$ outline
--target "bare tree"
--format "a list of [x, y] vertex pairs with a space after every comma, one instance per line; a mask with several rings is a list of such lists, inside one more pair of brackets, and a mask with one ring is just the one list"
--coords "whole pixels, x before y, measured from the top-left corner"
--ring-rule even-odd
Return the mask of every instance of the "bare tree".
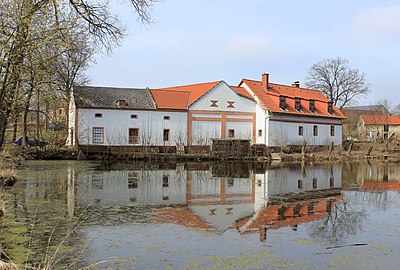
[[322, 91], [329, 99], [333, 101], [334, 105], [337, 106], [341, 109], [346, 105], [348, 105], [355, 101], [354, 98], [369, 93], [369, 86], [366, 81], [365, 74], [360, 72], [357, 68], [350, 68], [348, 60], [337, 57], [338, 58], [325, 59], [315, 64], [310, 69], [305, 84], [308, 88]]
[[[31, 52], [43, 47], [53, 47], [53, 52], [64, 52], [58, 57], [66, 62], [60, 67], [68, 74], [63, 78], [57, 77], [63, 81], [58, 83], [54, 70], [47, 72], [54, 76], [49, 83], [52, 90], [60, 89], [60, 85], [64, 86], [64, 91], [68, 92], [80, 71], [86, 67], [94, 47], [103, 48], [108, 52], [116, 45], [118, 45], [125, 32], [117, 17], [110, 13], [109, 1], [103, 0], [2, 0], [0, 4], [0, 130], [0, 148], [3, 144], [7, 125], [11, 117], [17, 117], [19, 112], [15, 112], [15, 108], [20, 107], [19, 101], [21, 97], [31, 99], [34, 95], [26, 95], [26, 75], [31, 73], [26, 68], [27, 57]], [[158, 0], [128, 0], [142, 23], [149, 23], [151, 19], [151, 7]], [[24, 100], [25, 111], [31, 100]], [[78, 27], [84, 31], [74, 32]], [[54, 63], [50, 66], [61, 66]], [[87, 39], [80, 39], [84, 35]], [[75, 41], [82, 40], [82, 44]], [[86, 43], [92, 47], [87, 47]]]

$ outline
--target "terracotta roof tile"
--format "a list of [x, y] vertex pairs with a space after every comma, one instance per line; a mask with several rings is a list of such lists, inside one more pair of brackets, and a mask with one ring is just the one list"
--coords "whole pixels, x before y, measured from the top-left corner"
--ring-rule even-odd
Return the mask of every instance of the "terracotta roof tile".
[[239, 95], [249, 99], [254, 100], [253, 96], [248, 92], [245, 88], [236, 86], [231, 86], [229, 87], [233, 90]]
[[361, 116], [363, 120], [366, 125], [377, 125], [377, 124], [381, 125], [385, 124], [390, 125], [400, 125], [400, 115], [364, 115], [362, 116]]
[[[268, 92], [261, 82], [247, 79], [243, 79], [241, 83], [245, 83], [258, 98], [262, 106], [272, 112], [287, 114], [293, 114], [306, 116], [321, 117], [338, 118], [342, 119], [346, 118], [345, 116], [337, 107], [333, 106], [333, 114], [328, 113], [328, 99], [320, 91], [301, 88], [270, 83]], [[279, 106], [279, 96], [285, 96], [287, 105], [286, 110], [282, 110]], [[295, 109], [295, 98], [301, 98], [302, 109], [300, 112]], [[309, 100], [315, 100], [315, 113], [309, 112]]]
[[215, 82], [211, 82], [195, 84], [171, 87], [158, 89], [158, 90], [173, 91], [178, 91], [189, 92], [190, 94], [188, 105], [189, 106], [196, 102], [199, 99], [209, 91], [223, 81], [217, 81]]
[[157, 90], [150, 90], [150, 92], [155, 102], [158, 109], [179, 109], [186, 110], [187, 108], [190, 96], [190, 92], [184, 91], [179, 91]]

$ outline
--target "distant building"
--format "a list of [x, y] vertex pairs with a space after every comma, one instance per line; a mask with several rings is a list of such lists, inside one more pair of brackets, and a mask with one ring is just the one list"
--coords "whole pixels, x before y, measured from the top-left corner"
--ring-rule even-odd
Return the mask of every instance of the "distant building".
[[359, 129], [359, 125], [358, 124], [361, 116], [366, 115], [390, 115], [390, 114], [386, 107], [382, 105], [369, 105], [367, 106], [361, 106], [345, 107], [341, 110], [347, 118], [343, 121], [343, 140], [349, 139], [351, 140], [356, 139], [360, 140], [365, 137]]
[[360, 117], [358, 124], [358, 128], [360, 132], [360, 138], [363, 140], [372, 141], [397, 140], [400, 138], [400, 115], [364, 115]]
[[304, 89], [297, 83], [290, 86], [269, 83], [268, 74], [264, 74], [261, 81], [243, 79], [238, 86], [230, 86], [224, 81], [211, 82], [157, 89], [144, 89], [78, 86], [72, 92], [69, 111], [69, 133], [67, 145], [141, 146], [166, 146], [170, 147], [187, 146], [210, 146], [212, 139], [244, 139], [252, 142], [269, 146], [298, 145], [305, 141], [310, 145], [342, 144], [342, 121], [346, 117], [319, 91]]

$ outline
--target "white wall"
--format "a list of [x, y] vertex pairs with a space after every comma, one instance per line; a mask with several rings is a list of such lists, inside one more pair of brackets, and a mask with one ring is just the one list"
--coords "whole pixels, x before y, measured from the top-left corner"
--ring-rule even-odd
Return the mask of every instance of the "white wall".
[[[272, 168], [263, 173], [257, 173], [255, 176], [255, 212], [267, 204], [269, 196], [280, 195], [291, 193], [304, 192], [314, 190], [322, 190], [334, 188], [341, 188], [342, 184], [342, 166], [338, 164], [332, 164], [332, 166], [305, 166], [303, 170], [300, 165], [296, 165], [279, 168]], [[317, 179], [317, 187], [313, 189], [313, 178]], [[302, 187], [298, 188], [298, 180], [302, 181]], [[333, 186], [330, 185], [330, 180], [333, 176]]]
[[[196, 102], [189, 107], [189, 110], [202, 110], [211, 111], [242, 112], [246, 112], [255, 113], [255, 102], [244, 97], [240, 96], [229, 87], [226, 83], [222, 81], [222, 82], [213, 89], [207, 93]], [[210, 107], [211, 103], [210, 100], [218, 100], [217, 107]], [[234, 108], [227, 108], [228, 104], [227, 101], [235, 101]]]
[[[78, 206], [84, 206], [91, 205], [95, 206], [99, 205], [104, 206], [131, 204], [147, 205], [148, 204], [162, 205], [173, 204], [186, 204], [186, 171], [172, 170], [157, 170], [153, 171], [135, 170], [130, 171], [122, 171], [82, 172], [78, 174], [78, 186], [77, 190]], [[137, 176], [137, 187], [129, 186], [129, 174], [134, 172]], [[163, 176], [169, 176], [169, 183], [168, 187], [163, 187]]]
[[[83, 145], [92, 144], [92, 127], [104, 127], [104, 145], [135, 145], [133, 144], [128, 144], [128, 128], [139, 128], [140, 138], [140, 145], [160, 145], [175, 146], [178, 141], [186, 144], [187, 138], [187, 112], [181, 112], [153, 111], [148, 111], [105, 109], [79, 109], [78, 115], [79, 133], [79, 144]], [[170, 129], [170, 141], [163, 142], [163, 129]], [[101, 113], [103, 118], [95, 118], [95, 113]], [[132, 114], [138, 115], [138, 119], [131, 119]], [[164, 120], [164, 116], [170, 116], [170, 120]]]
[[[268, 136], [268, 146], [300, 145], [304, 140], [309, 145], [328, 145], [332, 143], [338, 145], [342, 143], [342, 127], [340, 119], [323, 119], [295, 116], [290, 117], [286, 116], [283, 117], [274, 115], [271, 119], [268, 120], [269, 131]], [[313, 136], [313, 128], [316, 124], [318, 127], [318, 136]], [[332, 125], [335, 126], [335, 132], [334, 136], [331, 136], [330, 129]], [[303, 126], [303, 136], [299, 136], [299, 126]], [[293, 123], [287, 122], [285, 121], [293, 121]], [[279, 120], [284, 120], [284, 122], [280, 122]]]

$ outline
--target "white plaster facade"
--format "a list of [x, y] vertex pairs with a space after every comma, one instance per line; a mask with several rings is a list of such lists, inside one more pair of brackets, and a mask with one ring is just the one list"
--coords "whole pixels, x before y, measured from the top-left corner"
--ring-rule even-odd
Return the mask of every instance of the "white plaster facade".
[[[97, 144], [119, 146], [124, 145], [141, 146], [158, 145], [175, 146], [180, 143], [182, 144], [186, 142], [187, 126], [187, 112], [157, 111], [124, 110], [112, 109], [86, 109], [82, 108], [78, 110], [78, 139], [80, 145], [92, 145]], [[103, 143], [96, 143], [93, 139], [93, 128], [99, 127], [104, 129], [104, 138]], [[138, 143], [129, 143], [129, 129], [139, 129], [139, 138]], [[164, 140], [163, 135], [164, 130], [170, 130], [169, 140]], [[102, 118], [96, 118], [96, 114], [101, 114]], [[131, 115], [135, 115], [134, 119]]]
[[[211, 139], [249, 139], [252, 143], [263, 144], [270, 146], [298, 145], [305, 142], [309, 145], [339, 145], [342, 141], [342, 118], [315, 116], [304, 116], [297, 114], [272, 113], [267, 109], [261, 106], [260, 100], [244, 82], [241, 86], [254, 98], [244, 97], [236, 92], [223, 81], [221, 81], [184, 110], [146, 109], [146, 110], [123, 108], [109, 108], [77, 107], [72, 95], [69, 112], [69, 133], [67, 145], [98, 145], [121, 146], [166, 146], [189, 145], [211, 145]], [[138, 129], [139, 139], [133, 143], [129, 139], [129, 129]], [[102, 134], [103, 139], [93, 139], [94, 129]], [[169, 134], [165, 140], [165, 132]]]

